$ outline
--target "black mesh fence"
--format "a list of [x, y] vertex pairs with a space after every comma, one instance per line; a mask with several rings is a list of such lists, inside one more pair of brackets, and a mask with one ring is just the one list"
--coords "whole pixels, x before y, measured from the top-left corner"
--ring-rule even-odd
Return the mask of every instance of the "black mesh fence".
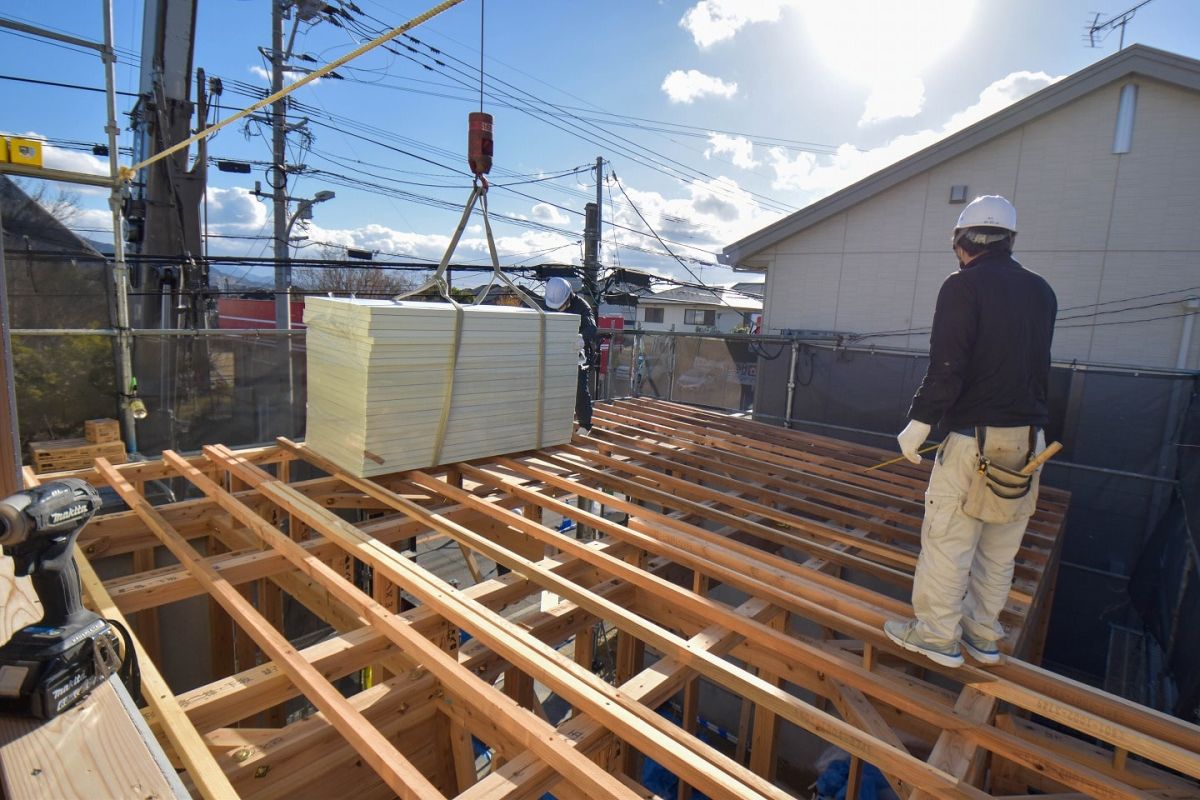
[[[1200, 498], [1195, 481], [1175, 483], [1181, 426], [1189, 410], [1197, 415], [1194, 375], [1076, 365], [1053, 368], [1047, 441], [1061, 440], [1065, 450], [1045, 468], [1043, 481], [1072, 493], [1045, 659], [1050, 666], [1103, 686], [1110, 664], [1148, 655], [1112, 652], [1141, 640], [1113, 634], [1142, 624], [1132, 600], [1130, 583], [1135, 566], [1152, 545], [1156, 524], [1174, 514], [1182, 520], [1183, 508], [1170, 511], [1172, 495], [1182, 491]], [[908, 407], [927, 367], [928, 357], [919, 353], [844, 349], [822, 343], [673, 335], [645, 333], [637, 337], [632, 360], [643, 365], [634, 393], [736, 411], [752, 410], [755, 419], [884, 447], [895, 447], [894, 435], [906, 424]], [[1197, 684], [1200, 667], [1193, 636], [1170, 638], [1170, 631], [1195, 631], [1200, 622], [1200, 579], [1187, 583], [1184, 539], [1181, 533], [1158, 542], [1162, 562], [1176, 569], [1172, 580], [1148, 590], [1156, 601], [1171, 671], [1182, 690]], [[1172, 708], [1169, 689], [1147, 691], [1145, 701]], [[1134, 690], [1108, 681], [1109, 688], [1133, 695]]]
[[1179, 697], [1173, 704], [1177, 715], [1192, 719], [1200, 719], [1200, 636], [1196, 635], [1197, 611], [1200, 607], [1200, 403], [1193, 399], [1176, 443], [1178, 461], [1178, 480], [1169, 506], [1137, 560], [1130, 584], [1130, 593], [1150, 632], [1161, 647], [1168, 668], [1177, 677]]
[[[212, 332], [197, 336], [143, 334], [134, 338], [134, 360], [143, 370], [139, 377], [139, 392], [150, 414], [137, 424], [138, 449], [151, 455], [167, 448], [188, 451], [216, 442], [237, 446], [270, 442], [277, 436], [303, 437], [305, 418], [306, 357], [302, 330], [286, 334], [250, 331]], [[146, 366], [160, 364], [159, 370]]]

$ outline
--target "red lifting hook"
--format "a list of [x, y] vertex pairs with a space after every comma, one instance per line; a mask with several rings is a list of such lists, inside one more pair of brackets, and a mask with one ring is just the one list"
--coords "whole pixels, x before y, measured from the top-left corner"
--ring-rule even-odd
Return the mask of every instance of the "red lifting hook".
[[491, 170], [494, 146], [492, 136], [493, 130], [493, 116], [484, 112], [469, 112], [468, 163], [473, 174], [480, 179]]

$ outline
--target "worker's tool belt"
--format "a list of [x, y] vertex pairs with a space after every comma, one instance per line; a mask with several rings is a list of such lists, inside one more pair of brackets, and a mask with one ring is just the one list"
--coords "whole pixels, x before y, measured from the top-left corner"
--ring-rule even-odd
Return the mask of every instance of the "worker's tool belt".
[[[986, 427], [975, 427], [975, 437], [978, 448], [976, 468], [962, 505], [963, 513], [987, 523], [1011, 523], [1030, 517], [1035, 510], [1038, 491], [1037, 474], [1023, 475], [1020, 470], [997, 463], [986, 455]], [[1038, 430], [1036, 426], [1029, 426], [1029, 445], [1022, 466], [1036, 456]]]

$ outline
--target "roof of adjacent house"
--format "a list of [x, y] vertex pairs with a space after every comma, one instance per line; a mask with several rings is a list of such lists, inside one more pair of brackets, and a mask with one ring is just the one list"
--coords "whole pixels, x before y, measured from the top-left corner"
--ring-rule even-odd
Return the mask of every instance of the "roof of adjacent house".
[[689, 287], [675, 287], [658, 293], [641, 295], [639, 304], [644, 306], [649, 305], [676, 305], [707, 306], [732, 309], [740, 312], [761, 310], [762, 302], [760, 298], [751, 297], [737, 291], [726, 289], [716, 289], [708, 290]]
[[938, 142], [725, 247], [718, 260], [737, 269], [762, 270], [766, 265], [749, 263], [758, 253], [883, 191], [1100, 88], [1131, 75], [1141, 75], [1200, 92], [1200, 61], [1142, 45], [1135, 44], [1035, 93], [1024, 99]]
[[60, 252], [100, 257], [100, 253], [87, 241], [74, 233], [45, 208], [33, 199], [15, 182], [5, 175], [0, 175], [0, 212], [5, 240], [14, 253], [19, 249]]

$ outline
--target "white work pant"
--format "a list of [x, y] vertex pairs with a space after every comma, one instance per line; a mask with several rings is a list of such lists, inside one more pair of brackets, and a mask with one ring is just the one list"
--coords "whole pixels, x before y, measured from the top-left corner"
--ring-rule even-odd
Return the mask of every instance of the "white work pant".
[[[1003, 524], [986, 523], [965, 514], [961, 508], [977, 466], [978, 445], [974, 437], [951, 432], [938, 452], [926, 493], [920, 553], [914, 579], [912, 599], [919, 637], [929, 643], [943, 645], [958, 641], [962, 624], [973, 636], [995, 642], [1004, 636], [997, 621], [1011, 587], [1015, 559], [1029, 518]], [[997, 464], [1016, 470], [1024, 466], [1029, 447], [1029, 428], [987, 428], [984, 453]], [[1044, 438], [1038, 433], [1037, 452], [1044, 448]], [[1037, 492], [1037, 476], [1030, 491]]]

